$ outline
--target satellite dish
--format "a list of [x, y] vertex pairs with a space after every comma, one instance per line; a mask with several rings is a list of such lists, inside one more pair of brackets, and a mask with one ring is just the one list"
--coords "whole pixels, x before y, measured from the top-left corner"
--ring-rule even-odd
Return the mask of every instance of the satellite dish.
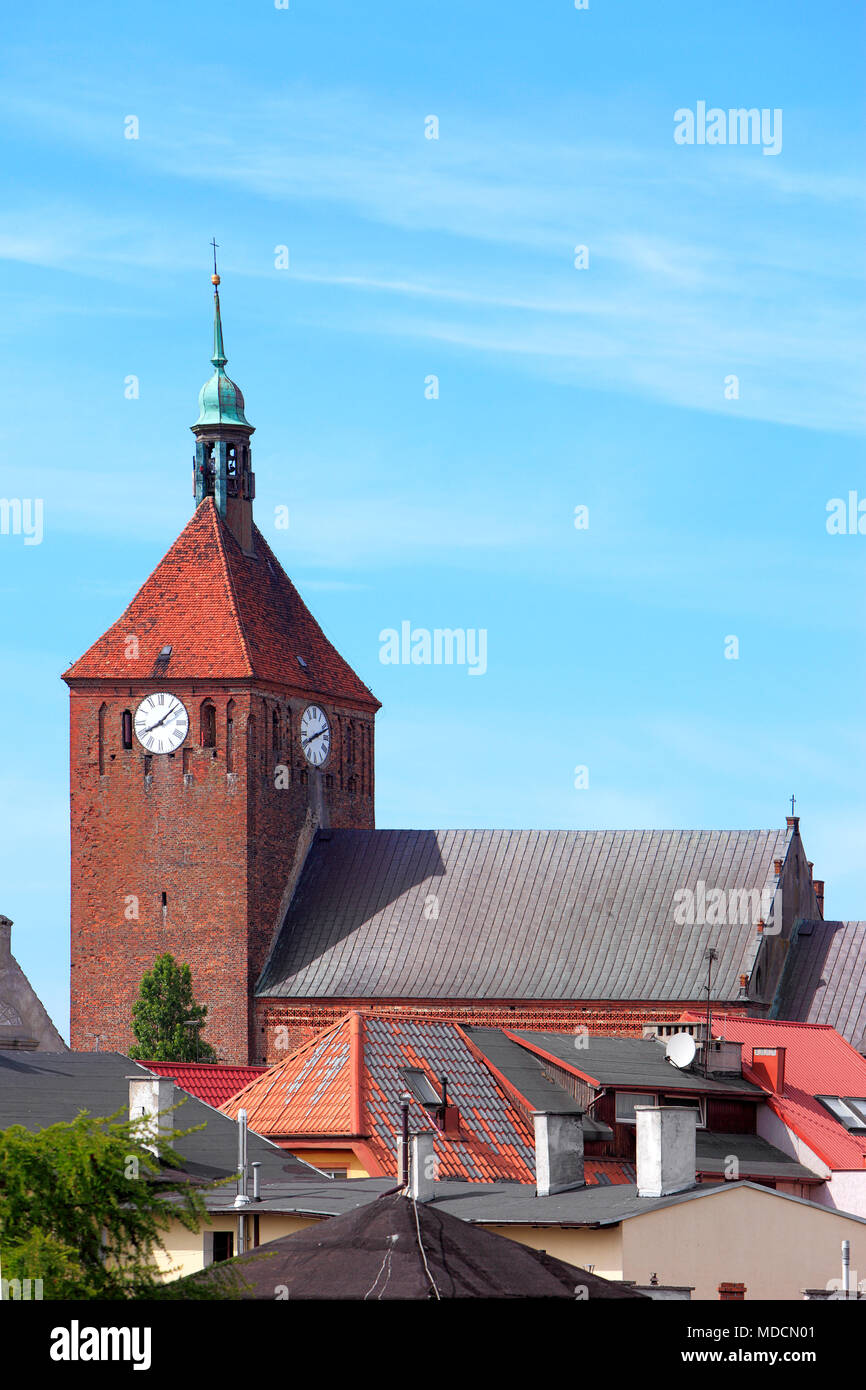
[[685, 1032], [680, 1032], [671, 1035], [667, 1043], [666, 1050], [667, 1059], [679, 1069], [687, 1068], [694, 1059], [696, 1052], [696, 1044], [692, 1034]]

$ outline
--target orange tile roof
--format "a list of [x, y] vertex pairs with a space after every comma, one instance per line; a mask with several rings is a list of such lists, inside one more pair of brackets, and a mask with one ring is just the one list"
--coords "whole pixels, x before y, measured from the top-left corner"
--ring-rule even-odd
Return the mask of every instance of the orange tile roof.
[[265, 1066], [250, 1066], [204, 1063], [177, 1063], [145, 1061], [141, 1065], [160, 1075], [173, 1077], [180, 1088], [217, 1109], [238, 1091], [267, 1070]]
[[[866, 1135], [849, 1133], [814, 1096], [821, 1095], [866, 1097], [866, 1060], [829, 1025], [747, 1018], [737, 1015], [715, 1015], [712, 1021], [714, 1036], [743, 1044], [743, 1075], [768, 1092], [768, 1106], [833, 1170], [862, 1170], [866, 1165]], [[770, 1092], [761, 1077], [749, 1067], [752, 1047], [778, 1047], [786, 1048], [784, 1087], [781, 1095]], [[698, 1013], [684, 1013], [682, 1021], [703, 1021]]]
[[[379, 703], [325, 636], [257, 528], [253, 527], [255, 556], [246, 556], [226, 525], [219, 518], [212, 497], [201, 503], [182, 532], [128, 606], [122, 617], [63, 674], [66, 681], [93, 679], [129, 679], [131, 673], [175, 679], [256, 679], [282, 684], [302, 694], [328, 694], [351, 699], [375, 710]], [[128, 656], [128, 637], [138, 638], [138, 657], [133, 663]], [[169, 644], [173, 650], [167, 664], [156, 665], [160, 651]], [[307, 663], [301, 668], [298, 655]]]
[[[435, 1133], [440, 1177], [485, 1181], [504, 1179], [534, 1182], [534, 1147], [531, 1123], [469, 1047], [456, 1024], [377, 1016], [354, 1012], [315, 1037], [223, 1105], [223, 1112], [234, 1117], [243, 1105], [252, 1129], [271, 1138], [361, 1137], [381, 1176], [395, 1174], [401, 1122], [400, 1098], [406, 1087], [401, 1068], [421, 1069], [439, 1093], [441, 1074], [448, 1075], [448, 1099], [460, 1112], [460, 1134]], [[433, 1128], [430, 1114], [414, 1096], [408, 1109], [411, 1130]]]

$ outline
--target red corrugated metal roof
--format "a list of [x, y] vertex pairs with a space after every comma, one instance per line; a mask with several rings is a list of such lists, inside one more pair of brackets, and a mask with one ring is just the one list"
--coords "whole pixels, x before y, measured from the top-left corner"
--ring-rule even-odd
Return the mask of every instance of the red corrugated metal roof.
[[[866, 1060], [830, 1026], [782, 1021], [753, 1019], [730, 1015], [718, 1015], [713, 1018], [713, 1035], [743, 1044], [744, 1077], [768, 1090], [770, 1108], [833, 1170], [860, 1170], [866, 1167], [866, 1135], [850, 1134], [814, 1096], [821, 1095], [866, 1097]], [[749, 1065], [752, 1047], [782, 1047], [786, 1048], [784, 1089], [781, 1095], [773, 1094]], [[703, 1021], [697, 1013], [685, 1013], [682, 1021]]]
[[180, 1088], [217, 1109], [240, 1089], [261, 1075], [267, 1068], [263, 1066], [250, 1066], [197, 1063], [176, 1063], [147, 1061], [140, 1064], [161, 1075], [173, 1077]]

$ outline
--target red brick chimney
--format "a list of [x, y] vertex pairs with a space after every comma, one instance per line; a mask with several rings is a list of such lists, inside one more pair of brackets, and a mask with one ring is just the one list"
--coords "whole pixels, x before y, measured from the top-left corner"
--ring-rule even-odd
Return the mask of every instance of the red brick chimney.
[[822, 920], [824, 917], [824, 896], [825, 880], [813, 880], [812, 885], [817, 901]]
[[782, 858], [774, 858], [774, 871], [776, 876], [780, 876], [782, 872], [783, 864]]
[[786, 1047], [753, 1047], [752, 1051], [751, 1068], [756, 1074], [761, 1083], [777, 1094], [781, 1094], [784, 1088]]
[[786, 819], [787, 828], [792, 829], [797, 833], [799, 833], [799, 816], [787, 816]]
[[746, 1286], [741, 1283], [722, 1282], [718, 1287], [719, 1301], [741, 1301], [745, 1300]]

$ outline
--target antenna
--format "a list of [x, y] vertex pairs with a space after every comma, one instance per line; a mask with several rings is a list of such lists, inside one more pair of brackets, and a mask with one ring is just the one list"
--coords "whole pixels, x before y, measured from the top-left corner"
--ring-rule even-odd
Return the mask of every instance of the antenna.
[[690, 1065], [696, 1055], [696, 1044], [693, 1036], [687, 1032], [678, 1032], [669, 1037], [666, 1047], [666, 1055], [668, 1060], [679, 1069], [684, 1069]]

